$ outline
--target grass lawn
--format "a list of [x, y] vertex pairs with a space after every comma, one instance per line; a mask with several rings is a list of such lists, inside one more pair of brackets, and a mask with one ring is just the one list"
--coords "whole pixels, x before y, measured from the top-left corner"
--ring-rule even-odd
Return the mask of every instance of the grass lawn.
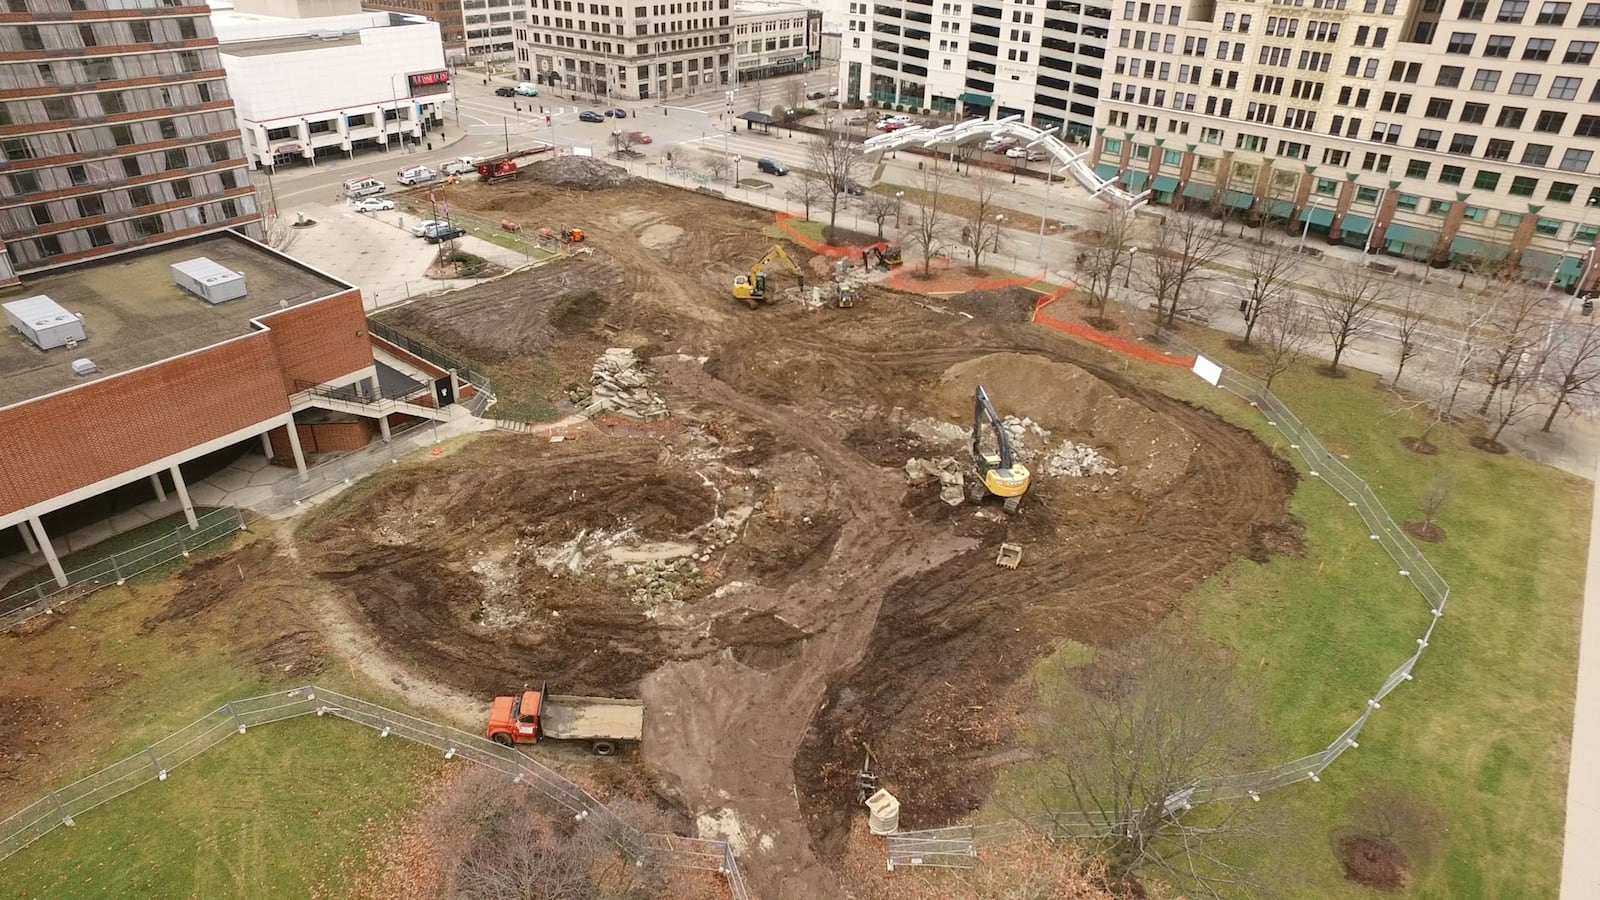
[[[438, 753], [406, 742], [382, 739], [347, 722], [305, 719], [263, 726], [223, 743], [170, 775], [77, 817], [75, 827], [58, 829], [0, 864], [4, 894], [32, 896], [307, 896], [321, 885], [323, 896], [340, 896], [341, 879], [365, 867], [375, 828], [412, 810], [444, 764]], [[38, 634], [0, 636], [0, 722], [0, 819], [38, 799], [50, 789], [123, 758], [235, 698], [265, 693], [311, 681], [395, 705], [391, 695], [338, 664], [316, 674], [263, 664], [256, 652], [282, 634], [307, 628], [311, 614], [275, 579], [262, 579], [258, 594], [172, 621], [151, 624], [154, 615], [168, 609], [182, 579], [172, 578], [108, 588], [89, 602], [73, 605]]]
[[[171, 533], [175, 530], [187, 528], [185, 514], [178, 512], [115, 535], [90, 546], [61, 556], [60, 562], [64, 570], [70, 574], [74, 570], [122, 552], [132, 550]], [[43, 583], [53, 581], [54, 576], [48, 566], [44, 565], [19, 575], [0, 587], [0, 597]], [[205, 555], [232, 546], [230, 541], [220, 540], [191, 555], [192, 560], [197, 554]], [[164, 577], [174, 571], [166, 566], [159, 566], [144, 577]], [[217, 508], [196, 506], [194, 510], [197, 517], [202, 517]]]
[[378, 321], [397, 332], [426, 346], [437, 346], [477, 372], [490, 378], [497, 401], [488, 413], [495, 418], [511, 421], [546, 422], [559, 418], [559, 411], [548, 398], [555, 395], [560, 386], [559, 374], [551, 362], [539, 356], [520, 356], [500, 364], [486, 364], [457, 347], [440, 346], [437, 338], [400, 325], [392, 316], [378, 315]]
[[[1431, 857], [1413, 862], [1413, 898], [1554, 897], [1558, 893], [1579, 620], [1592, 486], [1579, 478], [1512, 456], [1492, 456], [1469, 447], [1470, 432], [1440, 428], [1430, 437], [1440, 449], [1435, 457], [1414, 456], [1398, 442], [1421, 427], [1363, 372], [1335, 382], [1304, 368], [1281, 377], [1273, 389], [1334, 453], [1369, 483], [1396, 522], [1416, 520], [1421, 498], [1437, 477], [1450, 481], [1455, 495], [1438, 520], [1448, 539], [1423, 550], [1453, 589], [1446, 613], [1411, 681], [1390, 695], [1359, 737], [1360, 746], [1337, 759], [1317, 783], [1303, 782], [1264, 797], [1260, 806], [1273, 817], [1272, 839], [1235, 848], [1237, 858], [1272, 895], [1311, 898], [1369, 898], [1373, 892], [1346, 882], [1329, 843], [1332, 831], [1355, 823], [1356, 800], [1364, 787], [1390, 783], [1409, 791], [1439, 813], [1443, 828]], [[1264, 565], [1241, 560], [1205, 583], [1166, 627], [1205, 636], [1234, 653], [1241, 682], [1253, 686], [1267, 743], [1260, 762], [1264, 767], [1321, 749], [1353, 721], [1390, 672], [1413, 652], [1430, 619], [1427, 604], [1407, 583], [1355, 514], [1332, 489], [1307, 475], [1295, 496], [1292, 509], [1305, 524], [1305, 559], [1276, 558]], [[1142, 369], [1174, 395], [1214, 408], [1305, 468], [1258, 413], [1186, 373], [1164, 374]], [[1214, 335], [1195, 338], [1213, 358], [1231, 364], [1238, 360]]]

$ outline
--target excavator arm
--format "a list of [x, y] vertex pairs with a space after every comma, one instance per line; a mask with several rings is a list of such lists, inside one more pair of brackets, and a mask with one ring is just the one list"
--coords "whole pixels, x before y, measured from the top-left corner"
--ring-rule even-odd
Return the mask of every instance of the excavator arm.
[[782, 260], [797, 277], [803, 278], [803, 272], [798, 266], [788, 255], [781, 245], [775, 245], [753, 265], [750, 271], [751, 280], [763, 273], [768, 266], [775, 260]]
[[[975, 392], [974, 420], [972, 430], [972, 454], [978, 482], [969, 489], [969, 499], [980, 503], [989, 494], [1004, 498], [1003, 508], [1008, 513], [1015, 513], [1031, 484], [1031, 474], [1026, 466], [1015, 459], [1009, 435], [983, 387], [978, 385]], [[982, 434], [985, 424], [994, 432], [997, 451], [993, 454], [984, 454], [982, 446]]]
[[1004, 427], [983, 386], [977, 386], [975, 394], [975, 406], [972, 433], [972, 453], [975, 460], [982, 460], [985, 455], [981, 450], [982, 428], [986, 423], [995, 434], [999, 464], [996, 468], [1010, 470], [1013, 465], [1013, 454], [1008, 433]]
[[743, 301], [752, 308], [756, 308], [759, 301], [764, 300], [766, 295], [765, 270], [776, 260], [781, 260], [797, 277], [800, 287], [804, 289], [804, 278], [803, 271], [789, 256], [781, 245], [775, 245], [750, 268], [748, 275], [736, 278], [733, 287], [734, 298]]

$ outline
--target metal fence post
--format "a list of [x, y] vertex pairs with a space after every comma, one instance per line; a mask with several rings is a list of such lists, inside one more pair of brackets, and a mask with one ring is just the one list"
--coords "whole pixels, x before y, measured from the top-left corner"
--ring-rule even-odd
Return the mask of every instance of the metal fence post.
[[147, 747], [146, 753], [151, 761], [153, 767], [156, 771], [158, 780], [165, 781], [168, 775], [167, 770], [162, 767], [160, 758], [155, 752], [153, 747]]
[[231, 716], [237, 728], [239, 734], [245, 734], [247, 729], [241, 718], [234, 707], [232, 701], [225, 704], [224, 708]]
[[74, 821], [72, 817], [60, 800], [58, 794], [53, 790], [49, 793], [49, 797], [55, 809], [63, 824], [70, 827], [74, 825]]

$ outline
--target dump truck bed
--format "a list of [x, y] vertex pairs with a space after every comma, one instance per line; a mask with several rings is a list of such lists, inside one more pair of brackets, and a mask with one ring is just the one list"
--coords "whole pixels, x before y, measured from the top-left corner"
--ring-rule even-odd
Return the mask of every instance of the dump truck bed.
[[565, 740], [594, 740], [598, 739], [639, 741], [642, 737], [644, 704], [638, 700], [556, 695], [550, 695], [545, 700], [541, 713], [541, 728], [546, 737]]

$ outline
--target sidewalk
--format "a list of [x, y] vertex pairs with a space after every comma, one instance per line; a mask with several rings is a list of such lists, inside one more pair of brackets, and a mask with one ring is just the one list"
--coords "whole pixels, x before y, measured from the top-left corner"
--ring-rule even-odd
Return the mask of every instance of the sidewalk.
[[1574, 725], [1571, 743], [1567, 798], [1564, 854], [1560, 895], [1563, 900], [1590, 900], [1600, 896], [1600, 829], [1600, 487], [1597, 487], [1591, 522], [1591, 532], [1582, 619]]

